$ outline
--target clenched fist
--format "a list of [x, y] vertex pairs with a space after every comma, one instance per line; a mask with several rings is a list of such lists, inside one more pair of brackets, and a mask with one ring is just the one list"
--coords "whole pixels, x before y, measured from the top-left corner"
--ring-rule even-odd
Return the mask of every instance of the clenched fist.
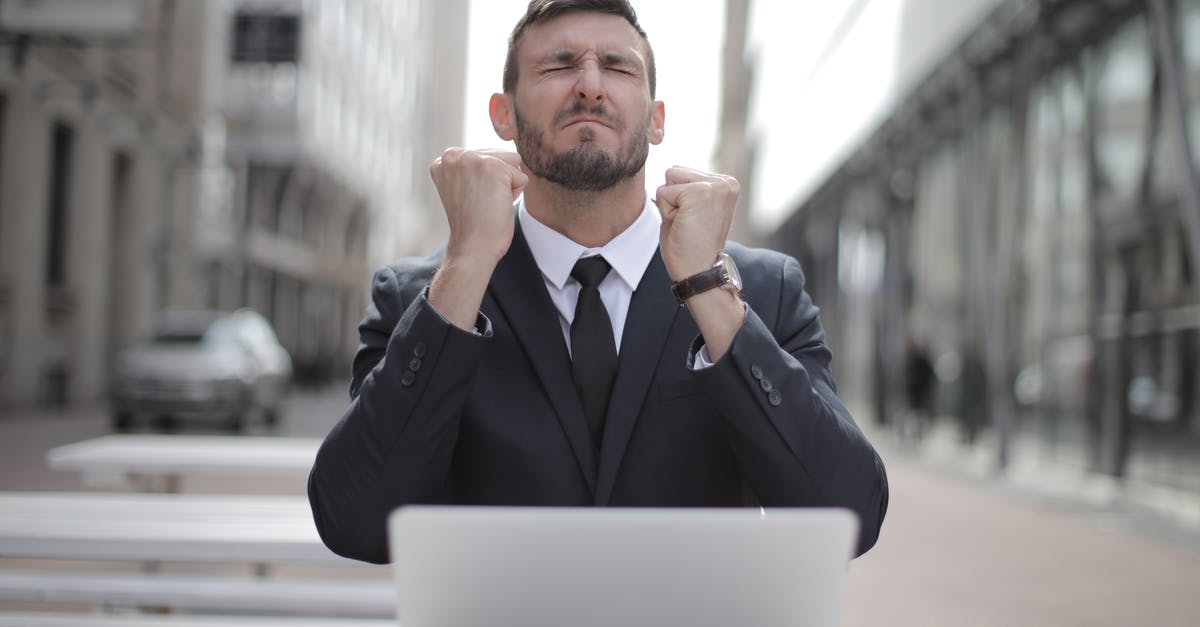
[[498, 150], [468, 150], [460, 148], [449, 148], [431, 164], [430, 171], [448, 220], [450, 234], [447, 246], [447, 258], [468, 256], [495, 263], [505, 254], [511, 243], [514, 229], [513, 203], [530, 180], [522, 171], [522, 161], [517, 153]]
[[678, 281], [710, 268], [725, 245], [740, 190], [739, 182], [733, 177], [677, 166], [666, 171], [666, 183], [658, 188], [655, 201], [663, 216], [660, 235], [661, 254], [672, 281]]
[[444, 258], [431, 283], [429, 299], [434, 308], [455, 325], [465, 330], [473, 329], [483, 295], [496, 265], [511, 245], [514, 232], [513, 203], [530, 181], [523, 172], [521, 159], [516, 153], [496, 150], [468, 150], [450, 147], [429, 167], [447, 217], [450, 233]]

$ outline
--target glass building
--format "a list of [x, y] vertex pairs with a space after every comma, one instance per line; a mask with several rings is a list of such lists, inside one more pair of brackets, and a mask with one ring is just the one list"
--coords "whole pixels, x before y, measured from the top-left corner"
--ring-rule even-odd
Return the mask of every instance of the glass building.
[[913, 351], [928, 352], [936, 373], [932, 425], [965, 448], [988, 452], [1000, 467], [1029, 462], [1071, 469], [1080, 476], [1107, 477], [1200, 503], [1200, 183], [1200, 0], [1000, 1], [895, 102], [854, 148], [796, 204], [770, 237], [770, 244], [800, 258], [839, 359], [840, 378], [853, 395], [870, 403], [878, 421], [910, 434], [914, 417], [907, 400]]

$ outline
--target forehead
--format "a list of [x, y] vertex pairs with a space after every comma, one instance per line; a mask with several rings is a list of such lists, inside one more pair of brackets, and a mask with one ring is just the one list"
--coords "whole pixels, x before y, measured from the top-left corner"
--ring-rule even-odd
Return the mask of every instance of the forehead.
[[536, 64], [545, 57], [565, 50], [580, 53], [591, 51], [607, 53], [619, 53], [636, 58], [642, 65], [646, 65], [644, 41], [631, 24], [619, 15], [578, 11], [556, 17], [532, 26], [525, 32], [519, 45], [518, 60], [521, 65]]

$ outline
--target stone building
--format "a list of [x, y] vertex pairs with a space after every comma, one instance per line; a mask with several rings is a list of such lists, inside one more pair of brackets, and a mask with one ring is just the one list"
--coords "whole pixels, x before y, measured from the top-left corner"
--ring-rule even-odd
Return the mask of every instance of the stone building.
[[116, 350], [144, 335], [158, 310], [252, 307], [269, 317], [303, 378], [345, 372], [356, 343], [354, 326], [366, 303], [371, 269], [401, 254], [426, 253], [442, 235], [436, 196], [425, 182], [427, 162], [442, 146], [460, 142], [467, 0], [346, 0], [340, 3], [293, 0], [41, 0], [0, 3], [0, 408], [97, 400], [105, 397]]

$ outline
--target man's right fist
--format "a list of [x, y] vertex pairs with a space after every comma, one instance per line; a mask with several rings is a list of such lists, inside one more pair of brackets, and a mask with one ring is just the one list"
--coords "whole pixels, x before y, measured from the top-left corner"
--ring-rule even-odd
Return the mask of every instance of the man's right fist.
[[446, 256], [468, 256], [495, 263], [506, 253], [511, 243], [514, 229], [513, 203], [530, 180], [522, 170], [522, 161], [518, 153], [498, 150], [470, 150], [454, 147], [446, 149], [431, 165], [430, 171], [447, 217], [450, 232]]

